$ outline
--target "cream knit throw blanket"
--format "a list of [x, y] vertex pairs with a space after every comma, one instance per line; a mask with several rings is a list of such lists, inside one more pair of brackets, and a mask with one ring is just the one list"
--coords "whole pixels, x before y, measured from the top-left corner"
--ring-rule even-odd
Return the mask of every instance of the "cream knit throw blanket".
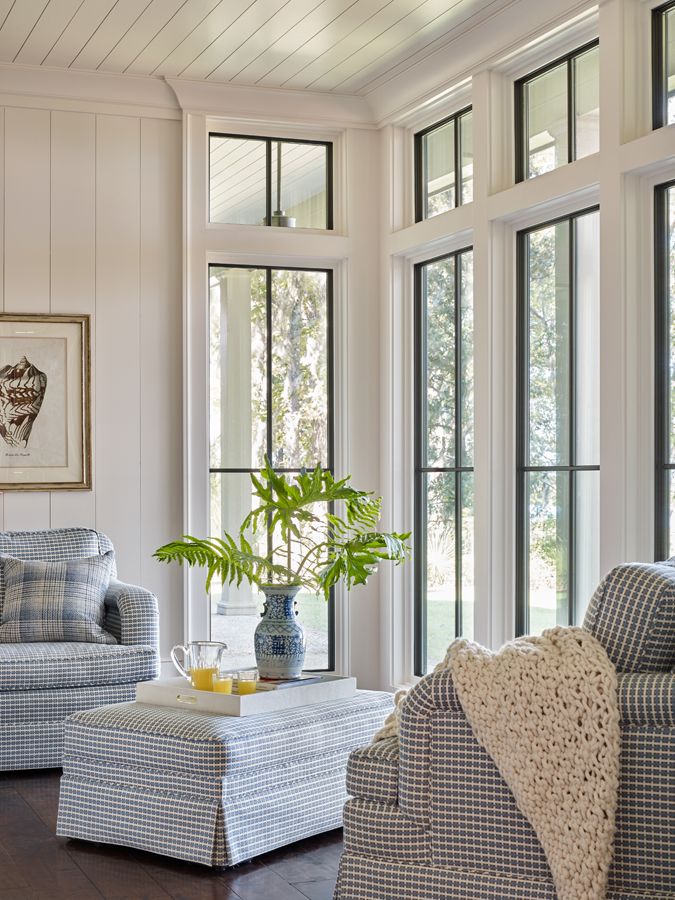
[[[577, 627], [554, 627], [539, 637], [522, 637], [493, 652], [461, 638], [449, 646], [445, 659], [434, 671], [449, 669], [461, 704], [478, 742], [487, 750], [514, 796], [519, 809], [533, 826], [551, 868], [559, 900], [602, 900], [606, 894], [607, 876], [612, 857], [618, 783], [620, 738], [616, 672], [601, 645], [591, 634]], [[396, 709], [375, 739], [397, 734], [400, 694]]]

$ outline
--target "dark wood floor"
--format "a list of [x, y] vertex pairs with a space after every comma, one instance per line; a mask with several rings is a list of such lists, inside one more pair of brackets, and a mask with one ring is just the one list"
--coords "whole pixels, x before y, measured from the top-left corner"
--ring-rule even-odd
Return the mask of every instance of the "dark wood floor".
[[331, 900], [342, 846], [341, 831], [335, 831], [277, 850], [233, 869], [219, 873], [202, 866], [183, 863], [143, 852], [55, 838], [60, 770], [40, 770], [31, 772], [0, 773], [0, 900], [86, 900], [103, 897], [112, 900], [222, 900]]

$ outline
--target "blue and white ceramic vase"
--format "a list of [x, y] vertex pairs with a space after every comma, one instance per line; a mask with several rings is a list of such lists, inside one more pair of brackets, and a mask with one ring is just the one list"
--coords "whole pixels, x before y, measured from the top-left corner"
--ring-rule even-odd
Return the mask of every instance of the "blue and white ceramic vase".
[[305, 630], [297, 620], [295, 609], [295, 597], [300, 589], [300, 585], [263, 585], [261, 588], [266, 598], [263, 616], [255, 630], [254, 643], [257, 667], [261, 677], [293, 679], [301, 675], [304, 663], [306, 644]]

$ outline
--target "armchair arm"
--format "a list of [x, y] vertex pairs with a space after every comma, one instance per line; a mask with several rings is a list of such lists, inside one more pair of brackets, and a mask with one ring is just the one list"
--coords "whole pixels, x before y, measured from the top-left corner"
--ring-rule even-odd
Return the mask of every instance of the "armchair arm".
[[[400, 762], [399, 773], [399, 804], [402, 810], [419, 825], [428, 826], [430, 817], [432, 753], [440, 751], [433, 734], [441, 723], [455, 732], [463, 732], [470, 728], [456, 693], [450, 671], [441, 671], [426, 676], [413, 687], [401, 704], [399, 743]], [[476, 750], [480, 749], [476, 742]]]
[[671, 728], [675, 726], [675, 672], [666, 672], [662, 673], [635, 673], [618, 676], [618, 698], [622, 729], [640, 727]]
[[149, 590], [111, 579], [105, 599], [106, 613], [104, 627], [115, 636], [120, 644], [152, 646], [158, 653], [159, 637], [159, 620], [157, 599]]

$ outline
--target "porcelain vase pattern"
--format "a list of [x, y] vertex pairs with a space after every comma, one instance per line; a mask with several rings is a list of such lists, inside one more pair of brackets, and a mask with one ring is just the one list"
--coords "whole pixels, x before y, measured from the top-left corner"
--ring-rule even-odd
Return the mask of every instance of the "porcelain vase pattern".
[[266, 597], [264, 614], [256, 628], [254, 636], [254, 643], [257, 666], [261, 677], [276, 678], [295, 678], [300, 676], [304, 664], [306, 644], [306, 638], [304, 628], [297, 620], [295, 612], [295, 597], [299, 589], [298, 585], [288, 586], [270, 585], [261, 588]]

